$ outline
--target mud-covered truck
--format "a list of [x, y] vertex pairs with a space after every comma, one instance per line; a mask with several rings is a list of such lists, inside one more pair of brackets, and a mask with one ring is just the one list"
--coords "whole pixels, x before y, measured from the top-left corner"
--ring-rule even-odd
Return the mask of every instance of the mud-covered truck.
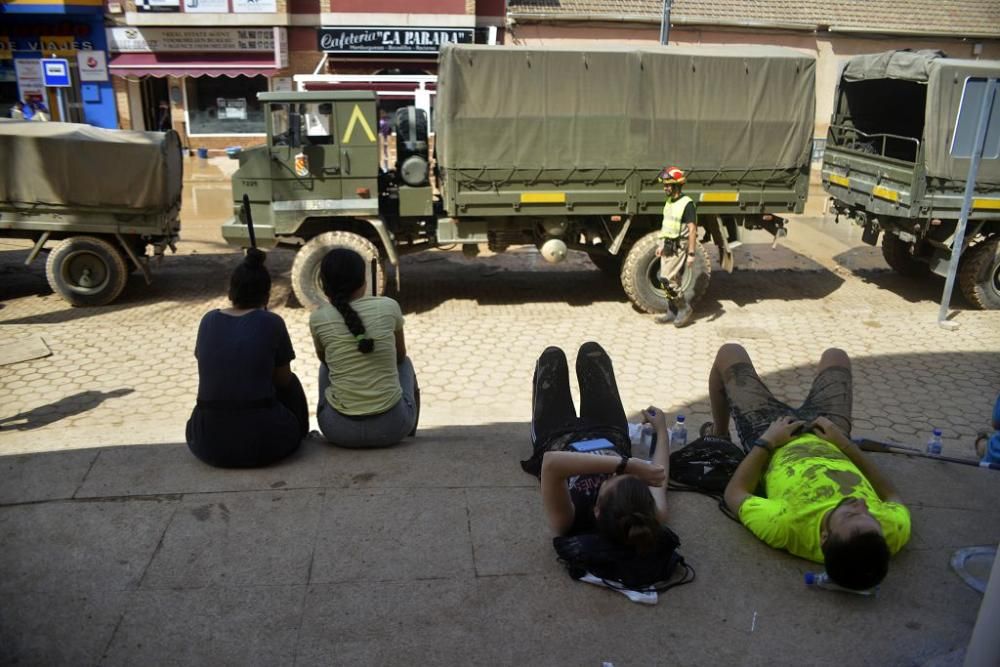
[[[599, 269], [619, 277], [630, 300], [643, 311], [664, 312], [668, 303], [657, 278], [656, 245], [666, 195], [656, 177], [665, 165], [679, 165], [687, 174], [685, 193], [695, 200], [703, 236], [718, 245], [723, 266], [732, 269], [732, 249], [742, 227], [784, 233], [783, 213], [801, 212], [807, 194], [814, 115], [814, 60], [791, 50], [771, 47], [687, 48], [683, 47], [566, 49], [446, 45], [440, 55], [432, 160], [426, 115], [411, 106], [396, 111], [396, 160], [392, 170], [380, 171], [376, 144], [377, 101], [370, 91], [259, 93], [267, 111], [267, 145], [244, 150], [232, 181], [236, 214], [221, 232], [230, 244], [247, 246], [250, 240], [239, 202], [248, 194], [258, 244], [300, 245], [291, 274], [294, 293], [305, 306], [323, 302], [317, 273], [323, 256], [336, 245], [353, 247], [374, 263], [377, 289], [384, 287], [384, 261], [397, 266], [401, 255], [443, 245], [460, 244], [471, 255], [483, 244], [496, 253], [517, 245], [535, 245], [547, 261], [561, 261], [569, 249], [587, 253]], [[687, 272], [682, 286], [690, 303], [707, 287], [711, 263], [700, 244], [693, 269]]]
[[[936, 51], [894, 51], [849, 58], [840, 78], [822, 165], [822, 182], [838, 215], [846, 215], [864, 228], [862, 239], [875, 246], [882, 235], [882, 253], [888, 265], [901, 274], [915, 277], [946, 276], [954, 249], [954, 238], [963, 200], [970, 159], [954, 158], [949, 154], [966, 79], [1000, 77], [1000, 62], [951, 59]], [[980, 309], [1000, 309], [1000, 160], [983, 160], [980, 165], [957, 277], [958, 286], [969, 302]]]
[[179, 235], [182, 186], [182, 160], [179, 136], [173, 131], [161, 133], [109, 130], [71, 123], [15, 121], [0, 121], [0, 237], [29, 239], [35, 242], [26, 262], [30, 264], [48, 245], [46, 275], [52, 290], [74, 306], [97, 306], [111, 303], [120, 295], [132, 270], [140, 271], [148, 284], [150, 277], [147, 249], [160, 258], [168, 246], [172, 248]]

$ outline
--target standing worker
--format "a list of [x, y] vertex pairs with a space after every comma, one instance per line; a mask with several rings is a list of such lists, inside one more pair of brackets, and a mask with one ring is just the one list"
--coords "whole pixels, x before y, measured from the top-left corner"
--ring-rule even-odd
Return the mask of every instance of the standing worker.
[[658, 180], [663, 184], [667, 199], [664, 206], [662, 224], [660, 234], [661, 242], [655, 253], [660, 259], [660, 272], [659, 279], [667, 295], [668, 303], [667, 312], [655, 318], [656, 322], [662, 324], [673, 322], [676, 327], [683, 327], [690, 323], [694, 312], [686, 301], [681, 285], [684, 272], [693, 266], [696, 258], [697, 228], [695, 204], [690, 197], [682, 195], [682, 187], [686, 180], [684, 172], [676, 167], [665, 167], [658, 176]]

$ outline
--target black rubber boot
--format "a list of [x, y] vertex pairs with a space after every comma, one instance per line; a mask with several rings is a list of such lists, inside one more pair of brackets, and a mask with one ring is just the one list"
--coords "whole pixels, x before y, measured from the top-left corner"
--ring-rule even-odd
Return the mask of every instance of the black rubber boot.
[[694, 314], [692, 309], [687, 303], [683, 296], [678, 296], [674, 303], [677, 308], [676, 316], [673, 320], [674, 327], [682, 328], [691, 323]]

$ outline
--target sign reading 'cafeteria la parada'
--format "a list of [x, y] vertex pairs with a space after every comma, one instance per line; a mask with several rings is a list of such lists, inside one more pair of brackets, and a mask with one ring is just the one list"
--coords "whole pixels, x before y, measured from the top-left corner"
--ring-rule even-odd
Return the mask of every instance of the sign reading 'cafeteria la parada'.
[[441, 45], [448, 43], [474, 43], [474, 28], [442, 28], [402, 26], [404, 27], [379, 27], [325, 27], [318, 30], [319, 50], [328, 53], [437, 53]]

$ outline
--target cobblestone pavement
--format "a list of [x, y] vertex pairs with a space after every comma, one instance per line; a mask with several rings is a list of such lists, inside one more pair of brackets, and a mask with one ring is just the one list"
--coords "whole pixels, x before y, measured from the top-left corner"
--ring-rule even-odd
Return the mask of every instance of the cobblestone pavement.
[[[958, 331], [941, 331], [934, 322], [943, 281], [911, 282], [886, 269], [877, 250], [863, 245], [854, 229], [822, 219], [794, 220], [787, 242], [772, 251], [764, 236], [736, 251], [739, 270], [729, 276], [717, 267], [695, 323], [684, 330], [658, 326], [630, 306], [616, 281], [605, 278], [582, 254], [558, 266], [547, 265], [532, 248], [470, 260], [457, 251], [434, 251], [403, 258], [400, 301], [407, 319], [407, 340], [423, 392], [422, 426], [527, 421], [530, 401], [529, 380], [535, 358], [546, 345], [560, 345], [572, 353], [583, 341], [598, 340], [613, 357], [626, 408], [634, 411], [650, 403], [688, 414], [693, 427], [708, 419], [707, 376], [715, 349], [726, 340], [743, 342], [777, 395], [792, 400], [804, 398], [815, 361], [826, 346], [841, 346], [855, 359], [857, 432], [909, 442], [922, 441], [934, 425], [943, 428], [947, 453], [968, 455], [975, 432], [986, 427], [992, 401], [1000, 389], [1000, 313], [968, 310], [956, 294]], [[193, 352], [198, 322], [208, 309], [225, 306], [225, 281], [240, 256], [222, 242], [218, 228], [230, 211], [228, 187], [211, 168], [189, 170], [180, 251], [155, 268], [151, 287], [134, 275], [118, 303], [102, 308], [74, 309], [52, 294], [45, 282], [43, 260], [24, 268], [25, 243], [0, 240], [0, 341], [41, 335], [53, 355], [0, 367], [0, 453], [132, 443], [181, 442], [198, 383]], [[298, 356], [293, 365], [311, 397], [316, 391], [316, 369], [307, 328], [307, 312], [291, 300], [288, 274], [293, 254], [281, 250], [270, 253], [269, 264], [276, 279], [270, 307], [287, 321]]]

